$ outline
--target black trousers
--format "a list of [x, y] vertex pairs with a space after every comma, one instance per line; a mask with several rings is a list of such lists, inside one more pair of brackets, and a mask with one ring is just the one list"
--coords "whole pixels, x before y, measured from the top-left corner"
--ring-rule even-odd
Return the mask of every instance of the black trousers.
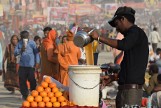
[[31, 92], [33, 90], [35, 90], [36, 86], [36, 81], [34, 73], [34, 68], [30, 67], [22, 67], [20, 66], [18, 73], [19, 73], [19, 77], [20, 91], [24, 99], [26, 99], [29, 93], [27, 85], [26, 81], [27, 83], [27, 79], [30, 83], [30, 88]]

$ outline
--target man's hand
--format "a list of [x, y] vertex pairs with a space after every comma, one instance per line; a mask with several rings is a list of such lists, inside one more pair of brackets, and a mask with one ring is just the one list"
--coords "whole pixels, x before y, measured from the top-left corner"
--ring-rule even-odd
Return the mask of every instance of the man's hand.
[[104, 86], [106, 86], [112, 82], [113, 81], [117, 81], [118, 79], [118, 75], [114, 74], [115, 75], [110, 75], [101, 77], [102, 82]]
[[[94, 31], [89, 34], [89, 37], [90, 35], [93, 39], [97, 40], [99, 36], [98, 30], [96, 28]], [[83, 31], [87, 32], [87, 33], [91, 31], [93, 28], [86, 27], [82, 29], [84, 30]]]
[[39, 68], [39, 64], [37, 63], [36, 63], [35, 68], [36, 72]]
[[21, 49], [21, 52], [24, 52], [26, 49], [25, 45], [23, 45]]
[[98, 40], [99, 34], [97, 30], [94, 30], [90, 35], [93, 39]]

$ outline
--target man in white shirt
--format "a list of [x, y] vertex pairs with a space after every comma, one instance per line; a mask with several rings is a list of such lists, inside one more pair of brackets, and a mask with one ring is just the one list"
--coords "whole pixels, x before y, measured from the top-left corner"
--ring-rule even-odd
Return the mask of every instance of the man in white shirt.
[[161, 41], [161, 39], [157, 30], [157, 27], [154, 27], [152, 32], [150, 34], [149, 38], [149, 42], [152, 43], [153, 51], [155, 52], [157, 48], [157, 44]]

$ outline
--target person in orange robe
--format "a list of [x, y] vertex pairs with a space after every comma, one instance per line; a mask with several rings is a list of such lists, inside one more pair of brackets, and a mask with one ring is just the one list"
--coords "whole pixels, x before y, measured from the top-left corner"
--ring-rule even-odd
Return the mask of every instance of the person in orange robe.
[[55, 41], [57, 36], [57, 32], [55, 30], [51, 30], [51, 32], [50, 30], [46, 38], [44, 38], [40, 49], [41, 57], [41, 74], [39, 82], [39, 84], [42, 80], [44, 75], [46, 75], [50, 76], [59, 81], [59, 74], [58, 76], [59, 68], [59, 64], [57, 64], [58, 62], [56, 58], [58, 58], [53, 56], [57, 56], [52, 52], [56, 49], [56, 43]]
[[67, 31], [67, 41], [65, 43], [61, 44], [59, 44], [56, 51], [54, 52], [57, 53], [58, 57], [58, 61], [60, 65], [60, 81], [63, 85], [68, 86], [68, 66], [71, 65], [78, 65], [78, 60], [79, 60], [81, 56], [81, 52], [79, 47], [75, 46], [74, 42], [73, 41], [74, 36], [72, 32], [71, 31]]

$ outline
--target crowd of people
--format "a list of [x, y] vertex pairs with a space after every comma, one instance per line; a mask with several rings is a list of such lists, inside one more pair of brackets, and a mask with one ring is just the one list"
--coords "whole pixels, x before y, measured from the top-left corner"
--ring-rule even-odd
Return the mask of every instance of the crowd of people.
[[[161, 49], [157, 45], [161, 40], [157, 27], [154, 27], [152, 32], [148, 36], [142, 28], [135, 25], [135, 10], [127, 6], [118, 8], [114, 16], [109, 22], [112, 27], [116, 28], [116, 33], [112, 30], [108, 32], [102, 28], [101, 31], [102, 36], [96, 31], [92, 32], [90, 36], [94, 39], [98, 47], [98, 43], [103, 43], [100, 49], [105, 49], [103, 44], [108, 45], [109, 50], [115, 49], [114, 55], [115, 57], [114, 63], [120, 64], [121, 68], [118, 77], [118, 92], [116, 98], [116, 107], [119, 108], [124, 107], [127, 105], [135, 107], [141, 106], [141, 100], [144, 95], [146, 97], [151, 96], [152, 101], [152, 105], [157, 107], [161, 107]], [[10, 42], [6, 47], [2, 62], [2, 71], [3, 75], [4, 87], [8, 90], [13, 94], [17, 88], [21, 92], [23, 99], [26, 99], [30, 91], [34, 90], [38, 84], [40, 84], [43, 79], [43, 76], [46, 75], [50, 76], [61, 83], [65, 86], [68, 86], [68, 65], [74, 65], [85, 64], [84, 48], [80, 48], [75, 45], [73, 41], [75, 32], [73, 29], [75, 27], [69, 28], [63, 28], [62, 36], [61, 37], [59, 31], [48, 26], [38, 30], [37, 34], [33, 38], [33, 34], [29, 31], [23, 29], [20, 33], [20, 37], [16, 35], [12, 35]], [[144, 82], [145, 73], [147, 70], [151, 76], [148, 84]], [[112, 76], [108, 77], [112, 82], [114, 80]], [[77, 30], [83, 30], [78, 27]], [[94, 52], [96, 52], [96, 48], [94, 48]], [[144, 89], [144, 94], [142, 90], [142, 89]]]
[[[76, 46], [73, 44], [74, 34], [69, 30], [67, 31], [65, 36], [62, 41], [62, 43], [57, 42], [57, 31], [49, 27], [45, 27], [44, 30], [44, 36], [46, 37], [41, 38], [38, 36], [34, 36], [34, 40], [30, 39], [30, 35], [28, 31], [22, 31], [20, 34], [20, 39], [15, 35], [12, 36], [11, 41], [9, 45], [7, 45], [3, 59], [2, 66], [3, 64], [3, 68], [4, 82], [4, 87], [12, 93], [14, 93], [15, 89], [19, 88], [21, 93], [23, 97], [23, 99], [26, 99], [29, 94], [29, 89], [31, 91], [35, 89], [37, 84], [40, 84], [43, 79], [43, 76], [46, 75], [50, 76], [66, 86], [68, 85], [68, 73], [67, 73], [69, 64], [70, 65], [78, 65], [78, 62], [81, 56], [81, 49]], [[39, 78], [36, 82], [35, 76], [36, 73], [38, 77], [39, 75]], [[30, 86], [27, 85], [27, 80], [30, 84]], [[40, 72], [40, 75], [35, 72]], [[5, 66], [6, 62], [7, 60], [7, 65]], [[6, 66], [6, 71], [5, 69]], [[66, 36], [66, 40], [65, 39]]]

